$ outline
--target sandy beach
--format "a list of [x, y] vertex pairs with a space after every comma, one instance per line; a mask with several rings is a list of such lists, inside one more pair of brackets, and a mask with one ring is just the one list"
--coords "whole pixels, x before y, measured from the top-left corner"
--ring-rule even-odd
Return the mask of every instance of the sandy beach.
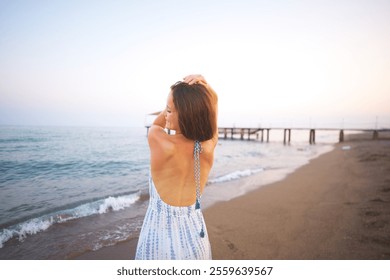
[[[336, 144], [334, 150], [315, 159], [294, 172], [281, 181], [267, 185], [229, 201], [217, 203], [204, 211], [205, 218], [212, 247], [213, 259], [278, 259], [282, 260], [357, 259], [390, 259], [390, 141], [386, 140], [368, 141], [363, 139]], [[74, 257], [78, 259], [133, 259], [137, 240], [132, 240]]]

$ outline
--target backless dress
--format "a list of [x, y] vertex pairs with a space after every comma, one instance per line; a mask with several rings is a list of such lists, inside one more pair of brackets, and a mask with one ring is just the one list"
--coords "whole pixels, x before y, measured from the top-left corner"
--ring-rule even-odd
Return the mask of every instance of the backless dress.
[[193, 205], [187, 206], [173, 206], [164, 202], [159, 195], [150, 174], [149, 179], [149, 193], [150, 197], [148, 207], [140, 234], [137, 247], [135, 259], [140, 260], [155, 259], [153, 260], [176, 259], [180, 260], [197, 259], [211, 259], [211, 250], [208, 235], [200, 205], [200, 163], [199, 156], [201, 149], [200, 142], [195, 141], [194, 154], [195, 162], [196, 201]]

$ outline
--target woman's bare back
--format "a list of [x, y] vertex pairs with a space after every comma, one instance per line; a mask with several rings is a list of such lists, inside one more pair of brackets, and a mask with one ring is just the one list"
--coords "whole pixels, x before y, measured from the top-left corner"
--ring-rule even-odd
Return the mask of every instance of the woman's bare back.
[[[162, 200], [166, 203], [173, 206], [188, 206], [194, 204], [196, 199], [196, 189], [194, 173], [194, 141], [187, 139], [182, 135], [168, 135], [160, 128], [154, 128], [162, 131], [151, 131], [152, 134], [156, 133], [160, 134], [159, 141], [153, 141], [153, 135], [148, 139], [151, 146], [151, 175], [156, 188]], [[207, 181], [209, 173], [212, 167], [215, 145], [213, 140], [202, 142], [202, 151], [200, 155], [201, 171], [200, 183], [202, 192]], [[161, 137], [163, 132], [165, 135]]]

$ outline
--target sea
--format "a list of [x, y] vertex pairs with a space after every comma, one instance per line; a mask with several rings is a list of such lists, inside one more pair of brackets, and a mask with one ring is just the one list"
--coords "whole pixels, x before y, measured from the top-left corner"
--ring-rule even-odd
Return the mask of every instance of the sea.
[[[145, 128], [113, 127], [44, 127], [0, 126], [0, 259], [73, 259], [87, 252], [138, 238], [148, 203], [149, 151]], [[254, 136], [251, 140], [229, 139], [220, 139], [216, 148], [214, 165], [202, 198], [202, 207], [207, 208], [220, 201], [226, 201], [283, 178], [312, 159], [333, 149], [333, 144], [338, 141], [338, 134], [330, 132], [317, 135], [316, 145], [309, 145], [309, 131], [292, 131], [292, 138], [289, 144], [283, 144], [283, 132], [271, 131], [270, 142], [264, 142]]]

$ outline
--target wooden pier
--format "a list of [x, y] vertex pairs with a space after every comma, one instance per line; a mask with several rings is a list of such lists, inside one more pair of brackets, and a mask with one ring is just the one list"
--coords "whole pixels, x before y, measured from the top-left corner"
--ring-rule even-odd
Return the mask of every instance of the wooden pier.
[[[218, 127], [219, 139], [237, 139], [238, 134], [240, 140], [251, 140], [254, 136], [256, 140], [270, 142], [270, 130], [277, 131], [283, 131], [283, 143], [286, 144], [290, 143], [291, 141], [292, 130], [303, 131], [308, 131], [309, 133], [308, 141], [311, 145], [316, 143], [316, 131], [339, 131], [339, 142], [344, 142], [344, 137], [345, 131], [354, 132], [372, 133], [372, 139], [375, 140], [379, 138], [379, 132], [390, 132], [390, 129], [363, 129], [351, 128], [347, 129], [345, 128], [341, 129], [337, 128], [284, 128], [277, 127], [267, 128], [248, 128], [226, 127]], [[148, 134], [149, 129], [151, 125], [145, 125]]]
[[350, 131], [372, 133], [372, 139], [377, 140], [379, 137], [379, 132], [389, 132], [390, 129], [359, 129], [353, 128], [349, 129], [325, 128], [315, 128], [317, 129], [309, 128], [251, 128], [222, 127], [218, 128], [219, 138], [224, 139], [236, 139], [235, 136], [238, 135], [241, 140], [247, 139], [250, 140], [253, 135], [262, 142], [264, 142], [264, 134], [266, 134], [266, 142], [270, 142], [270, 130], [283, 130], [283, 143], [286, 144], [291, 142], [291, 138], [292, 130], [303, 130], [309, 132], [309, 144], [315, 144], [316, 140], [316, 131], [339, 131], [339, 142], [344, 142], [344, 131]]

